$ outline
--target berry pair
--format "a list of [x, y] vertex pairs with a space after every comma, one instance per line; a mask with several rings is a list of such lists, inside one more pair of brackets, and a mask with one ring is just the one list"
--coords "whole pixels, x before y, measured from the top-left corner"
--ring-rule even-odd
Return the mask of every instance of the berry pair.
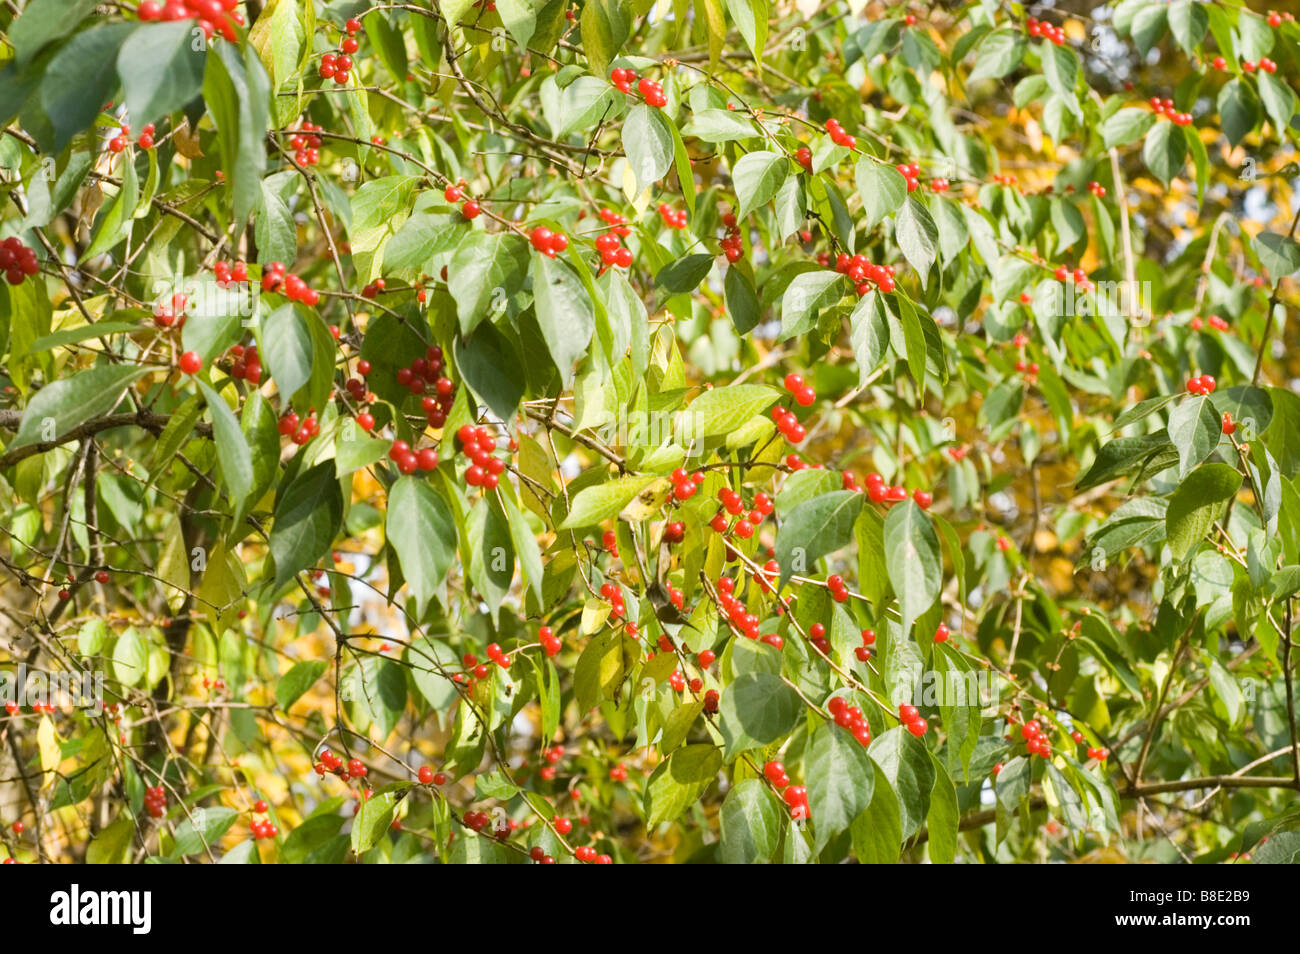
[[925, 735], [928, 728], [927, 720], [920, 716], [915, 706], [908, 704], [900, 704], [898, 711], [898, 718], [912, 735], [919, 738]]
[[835, 144], [842, 146], [851, 150], [856, 149], [856, 139], [853, 135], [846, 133], [837, 119], [833, 118], [826, 121], [825, 128], [827, 133]]

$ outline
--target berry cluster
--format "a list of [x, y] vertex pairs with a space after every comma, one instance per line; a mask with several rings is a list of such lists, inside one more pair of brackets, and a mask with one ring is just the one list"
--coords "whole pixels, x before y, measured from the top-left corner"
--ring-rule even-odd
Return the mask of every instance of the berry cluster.
[[883, 293], [892, 293], [895, 288], [895, 271], [892, 265], [877, 265], [869, 261], [865, 255], [861, 254], [850, 256], [846, 253], [840, 253], [837, 257], [835, 267], [836, 271], [847, 276], [854, 283], [856, 293], [861, 297], [871, 290], [873, 286]]
[[345, 766], [344, 760], [327, 748], [321, 751], [318, 761], [312, 766], [318, 776], [322, 776], [328, 772], [337, 776], [345, 781], [351, 778], [365, 778], [368, 774], [368, 769], [360, 760], [355, 758], [348, 761]]
[[717, 581], [719, 607], [727, 614], [730, 625], [749, 639], [758, 639], [760, 635], [760, 620], [756, 615], [748, 612], [743, 601], [734, 596], [734, 581], [728, 577], [723, 577]]
[[1021, 727], [1021, 736], [1026, 742], [1029, 754], [1047, 758], [1052, 752], [1050, 740], [1037, 720], [1030, 720]]
[[[444, 198], [450, 205], [462, 201], [466, 184], [464, 179], [460, 179], [457, 184], [447, 186], [444, 191]], [[481, 204], [473, 198], [465, 199], [461, 206], [462, 215], [468, 220], [473, 220], [481, 214], [482, 210]]]
[[702, 471], [692, 475], [687, 473], [684, 468], [678, 467], [671, 473], [671, 479], [674, 485], [674, 498], [679, 501], [684, 501], [691, 498], [706, 478]]
[[1176, 109], [1172, 99], [1156, 97], [1151, 97], [1148, 102], [1157, 115], [1164, 115], [1177, 125], [1182, 126], [1191, 125], [1193, 118], [1190, 113], [1181, 112]]
[[383, 278], [379, 278], [361, 288], [360, 295], [364, 298], [373, 300], [378, 297], [379, 293], [386, 288], [386, 283]]
[[765, 763], [763, 769], [764, 775], [771, 784], [778, 789], [783, 789], [790, 785], [790, 780], [783, 764], [779, 761], [771, 760]]
[[1104, 747], [1089, 747], [1086, 752], [1087, 758], [1096, 760], [1102, 762], [1106, 761], [1109, 755], [1108, 749]]
[[648, 105], [655, 108], [663, 108], [668, 104], [661, 83], [645, 78], [638, 82], [637, 87], [638, 91]]
[[1083, 293], [1092, 290], [1095, 286], [1089, 279], [1085, 270], [1081, 268], [1076, 268], [1072, 270], [1066, 265], [1057, 265], [1052, 273], [1056, 280], [1063, 283], [1073, 282]]
[[1267, 57], [1262, 57], [1259, 61], [1255, 62], [1247, 61], [1242, 61], [1242, 68], [1244, 72], [1253, 73], [1258, 69], [1268, 73], [1275, 73], [1277, 69], [1277, 64]]
[[541, 626], [538, 632], [539, 643], [548, 657], [553, 657], [558, 654], [563, 645], [561, 639], [555, 635], [551, 626]]
[[1270, 27], [1275, 28], [1279, 27], [1283, 21], [1291, 22], [1295, 20], [1295, 16], [1289, 12], [1280, 13], [1270, 9], [1267, 16], [1267, 22]]
[[218, 286], [223, 288], [232, 283], [242, 283], [248, 280], [247, 264], [239, 260], [233, 266], [223, 261], [218, 261], [213, 265], [213, 270]]
[[172, 326], [183, 327], [185, 322], [185, 314], [188, 303], [188, 297], [183, 293], [178, 292], [173, 294], [165, 302], [161, 301], [155, 304], [153, 312], [155, 324], [163, 328], [168, 328]]
[[846, 583], [841, 574], [835, 573], [828, 576], [826, 582], [827, 587], [834, 601], [840, 603], [848, 602], [850, 596]]
[[236, 380], [242, 379], [255, 386], [260, 383], [262, 371], [259, 352], [256, 344], [246, 347], [237, 343], [231, 347], [229, 352], [232, 359], [230, 374]]
[[927, 720], [920, 716], [915, 706], [908, 704], [900, 704], [898, 711], [898, 717], [902, 723], [912, 735], [919, 738], [925, 734], [928, 728]]
[[1195, 317], [1189, 322], [1189, 326], [1193, 331], [1200, 331], [1204, 323], [1208, 323], [1212, 328], [1222, 331], [1226, 331], [1229, 327], [1228, 322], [1216, 314], [1212, 314], [1203, 322], [1200, 317]]
[[1107, 193], [1106, 188], [1096, 181], [1090, 181], [1087, 186], [1090, 193], [1099, 198], [1105, 197]]
[[[747, 509], [740, 493], [725, 486], [719, 490], [717, 497], [722, 507], [711, 520], [710, 525], [717, 533], [727, 533], [729, 528], [731, 534], [742, 539], [750, 538], [765, 518], [773, 512], [774, 504], [768, 496], [761, 492], [755, 494], [752, 507]], [[740, 518], [729, 526], [728, 515]]]
[[161, 817], [165, 814], [167, 797], [163, 785], [147, 788], [144, 797], [145, 806], [150, 816], [156, 819]]
[[919, 188], [919, 178], [921, 174], [921, 170], [918, 164], [914, 163], [902, 163], [895, 166], [896, 170], [905, 178], [908, 192], [912, 192]]
[[11, 236], [0, 242], [0, 271], [4, 271], [6, 280], [12, 286], [21, 285], [27, 277], [38, 273], [40, 266], [33, 248], [26, 246], [17, 236]]
[[1208, 395], [1215, 391], [1217, 384], [1216, 379], [1210, 375], [1202, 375], [1198, 377], [1193, 377], [1188, 380], [1186, 386], [1188, 393], [1195, 395]]
[[[319, 150], [322, 144], [320, 137], [314, 134], [322, 130], [320, 125], [305, 120], [301, 123], [300, 131], [290, 138], [290, 145], [295, 151], [294, 159], [297, 164], [304, 167], [317, 165], [319, 161]], [[322, 70], [326, 62], [322, 60]]]
[[685, 525], [682, 521], [667, 522], [663, 529], [663, 541], [670, 545], [674, 545], [683, 541], [685, 533]]
[[630, 93], [631, 89], [631, 85], [637, 78], [636, 74], [633, 70], [626, 68], [616, 68], [611, 71], [610, 78], [612, 84], [621, 92], [626, 93]]
[[1039, 20], [1033, 17], [1029, 17], [1026, 22], [1026, 30], [1031, 37], [1041, 37], [1047, 39], [1055, 45], [1060, 46], [1066, 42], [1066, 36], [1063, 28], [1054, 26], [1047, 22]]
[[799, 147], [795, 153], [795, 161], [808, 172], [813, 172], [812, 157], [812, 153], [809, 147]]
[[445, 784], [446, 780], [445, 774], [441, 772], [435, 772], [431, 766], [425, 765], [418, 770], [417, 777], [421, 784], [427, 785], [432, 784], [438, 786]]
[[861, 631], [862, 645], [855, 649], [855, 655], [861, 661], [865, 662], [869, 661], [872, 656], [872, 651], [870, 647], [874, 644], [876, 637], [874, 630], [868, 628]]
[[289, 298], [314, 307], [319, 301], [319, 292], [308, 287], [303, 279], [294, 273], [286, 273], [286, 267], [281, 262], [273, 262], [265, 268], [261, 281], [262, 290], [268, 292], [279, 292]]
[[554, 232], [543, 226], [537, 226], [529, 234], [529, 239], [533, 248], [550, 258], [554, 259], [560, 253], [566, 250], [569, 244], [568, 236], [563, 233]]
[[244, 18], [236, 8], [242, 0], [166, 0], [165, 4], [152, 0], [142, 0], [137, 9], [138, 19], [143, 22], [160, 21], [172, 22], [187, 19], [197, 19], [206, 39], [211, 39], [217, 31], [229, 42], [238, 42], [235, 27], [244, 25]]
[[610, 618], [621, 619], [625, 612], [625, 600], [621, 587], [611, 581], [607, 581], [600, 586], [600, 596], [611, 604]]
[[[250, 824], [250, 830], [256, 840], [277, 838], [279, 832], [278, 828], [268, 819], [255, 819]], [[259, 799], [254, 806], [254, 812], [260, 814], [266, 814], [268, 810], [267, 802]]]
[[871, 740], [870, 728], [861, 709], [856, 706], [849, 706], [844, 697], [836, 696], [829, 701], [828, 708], [837, 725], [850, 731], [858, 742], [864, 747], [869, 745]]
[[486, 649], [486, 654], [490, 660], [494, 662], [503, 669], [509, 669], [511, 664], [509, 655], [504, 652], [499, 644], [495, 643], [490, 643]]
[[807, 790], [805, 786], [792, 786], [785, 787], [782, 796], [790, 810], [790, 818], [795, 819], [808, 819], [810, 812], [807, 796]]
[[610, 266], [625, 268], [630, 267], [633, 261], [633, 254], [630, 249], [622, 246], [618, 235], [611, 231], [600, 234], [595, 241], [595, 245], [601, 256], [602, 270]]
[[722, 215], [721, 219], [726, 231], [725, 236], [721, 239], [719, 244], [729, 263], [734, 263], [740, 260], [744, 254], [740, 230], [737, 224], [735, 214], [729, 211]]
[[929, 187], [933, 193], [945, 193], [949, 191], [950, 187], [950, 181], [945, 177], [939, 177], [929, 181]]
[[319, 433], [319, 424], [314, 410], [309, 410], [307, 418], [301, 420], [296, 412], [291, 410], [279, 421], [278, 428], [281, 435], [290, 436], [294, 444], [303, 446]]
[[504, 460], [495, 456], [496, 440], [489, 428], [485, 426], [464, 425], [457, 431], [455, 443], [471, 460], [471, 465], [466, 469], [464, 478], [467, 485], [473, 487], [482, 487], [488, 490], [493, 490], [498, 486], [501, 474], [505, 471], [506, 465]]
[[353, 17], [346, 22], [345, 29], [347, 35], [342, 39], [339, 54], [327, 53], [322, 55], [319, 72], [322, 79], [333, 79], [336, 85], [343, 86], [348, 83], [353, 65], [351, 54], [356, 52], [359, 45], [354, 35], [361, 30], [361, 23]]
[[835, 144], [845, 147], [851, 150], [856, 149], [856, 137], [851, 134], [846, 133], [837, 119], [831, 118], [825, 124], [825, 128], [827, 133]]
[[660, 203], [657, 210], [665, 226], [674, 229], [682, 229], [686, 228], [688, 223], [687, 212], [685, 209], [674, 210], [666, 203]]
[[405, 475], [413, 474], [416, 470], [425, 471], [431, 471], [437, 467], [439, 460], [436, 449], [432, 447], [425, 447], [417, 451], [413, 450], [407, 442], [402, 440], [395, 440], [392, 444], [388, 453], [389, 458], [397, 465], [399, 472]]

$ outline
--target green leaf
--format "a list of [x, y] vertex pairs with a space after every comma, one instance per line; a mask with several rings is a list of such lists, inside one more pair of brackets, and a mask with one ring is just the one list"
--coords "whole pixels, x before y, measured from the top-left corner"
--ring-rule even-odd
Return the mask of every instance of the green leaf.
[[742, 335], [747, 333], [760, 323], [762, 315], [762, 307], [755, 290], [749, 279], [741, 269], [730, 268], [726, 270], [724, 287], [726, 310], [737, 332]]
[[[396, 808], [396, 794], [392, 791], [374, 795], [370, 798], [361, 802], [361, 806], [354, 820], [351, 835], [351, 845], [353, 852], [359, 855], [367, 851], [387, 835], [391, 827]], [[463, 840], [470, 840], [468, 836]]]
[[1300, 270], [1300, 245], [1288, 236], [1284, 236], [1276, 233], [1266, 231], [1258, 234], [1251, 241], [1251, 247], [1270, 276], [1274, 281], [1289, 277]]
[[134, 627], [129, 627], [118, 636], [110, 658], [113, 677], [125, 686], [134, 687], [143, 684], [147, 673], [149, 650], [148, 644]]
[[738, 200], [737, 220], [744, 219], [751, 213], [774, 199], [789, 173], [789, 160], [778, 153], [767, 151], [754, 151], [743, 156], [732, 168], [732, 177]]
[[41, 113], [49, 125], [37, 124], [34, 131], [43, 152], [54, 155], [61, 153], [74, 136], [90, 126], [108, 101], [114, 99], [117, 88], [117, 61], [122, 44], [137, 27], [136, 22], [99, 23], [78, 33], [63, 45], [44, 68], [37, 97]]
[[109, 365], [105, 364], [56, 380], [42, 388], [32, 397], [23, 413], [17, 435], [9, 446], [11, 449], [57, 437], [92, 419], [109, 413], [116, 407], [128, 387], [149, 369], [133, 365]]
[[744, 752], [772, 744], [792, 730], [800, 714], [801, 703], [795, 691], [785, 684], [778, 675], [764, 672], [750, 672], [739, 676], [723, 691], [719, 709], [719, 731], [725, 743], [725, 758], [729, 761]]
[[1167, 120], [1158, 124], [1147, 136], [1144, 145], [1143, 156], [1148, 169], [1167, 186], [1179, 174], [1185, 164], [1187, 153], [1186, 137], [1182, 133], [1182, 128]]
[[1167, 433], [1163, 430], [1158, 433], [1120, 438], [1110, 441], [1100, 448], [1092, 465], [1075, 487], [1079, 490], [1085, 490], [1118, 478], [1138, 472], [1151, 476], [1179, 462], [1180, 454], [1171, 442]]
[[942, 584], [942, 565], [938, 538], [931, 519], [915, 502], [909, 500], [891, 508], [885, 521], [883, 538], [890, 581], [899, 600], [904, 635], [910, 632], [913, 622], [937, 600]]
[[1131, 26], [1131, 34], [1141, 55], [1145, 57], [1165, 33], [1167, 25], [1167, 7], [1160, 4], [1151, 4], [1140, 10], [1135, 17]]
[[931, 752], [930, 755], [935, 779], [931, 792], [926, 820], [930, 860], [936, 864], [951, 864], [955, 859], [960, 818], [955, 787], [942, 763]]
[[1234, 146], [1252, 131], [1259, 119], [1260, 105], [1255, 93], [1247, 83], [1240, 79], [1233, 79], [1221, 88], [1217, 102], [1222, 124], [1222, 128], [1230, 144]]
[[805, 773], [811, 817], [814, 827], [814, 852], [818, 852], [835, 836], [848, 829], [856, 818], [868, 809], [872, 801], [875, 776], [872, 760], [866, 748], [849, 732], [832, 723], [825, 723], [814, 732], [805, 753]]
[[275, 508], [269, 543], [275, 569], [274, 583], [277, 588], [290, 580], [299, 572], [315, 564], [328, 552], [341, 525], [343, 513], [343, 499], [332, 461], [326, 461], [297, 476], [285, 489]]
[[715, 746], [708, 744], [691, 744], [675, 750], [651, 775], [646, 786], [645, 803], [646, 825], [653, 827], [663, 822], [675, 820], [679, 815], [700, 798], [713, 782], [722, 762], [721, 754]]
[[680, 294], [694, 291], [712, 270], [715, 256], [705, 253], [697, 253], [674, 260], [660, 269], [655, 277], [655, 285], [672, 294]]
[[450, 508], [444, 499], [426, 482], [411, 476], [403, 476], [395, 482], [389, 493], [389, 507], [386, 522], [386, 534], [398, 557], [405, 578], [418, 607], [423, 608], [434, 595], [441, 591], [443, 581], [455, 560], [457, 541], [456, 525]]
[[1157, 118], [1154, 112], [1144, 108], [1126, 107], [1120, 109], [1105, 119], [1100, 127], [1106, 149], [1127, 145], [1140, 139], [1156, 124]]
[[297, 663], [277, 682], [275, 693], [276, 702], [281, 709], [286, 711], [312, 687], [328, 669], [329, 665], [325, 660], [310, 660]]
[[604, 483], [584, 488], [574, 496], [568, 516], [559, 529], [572, 529], [597, 525], [615, 517], [641, 492], [661, 478], [650, 476], [637, 476], [617, 478]]
[[841, 274], [833, 270], [819, 269], [798, 274], [791, 280], [782, 296], [781, 311], [782, 324], [780, 335], [781, 340], [808, 334], [813, 328], [820, 311], [839, 301], [848, 290], [847, 282]]
[[868, 230], [901, 208], [908, 195], [906, 180], [892, 165], [864, 157], [855, 166], [855, 181], [862, 204], [863, 224]]
[[622, 138], [625, 154], [636, 178], [638, 193], [664, 177], [671, 167], [674, 156], [674, 144], [671, 126], [662, 109], [654, 108], [644, 104], [638, 104], [630, 112], [624, 124]]
[[785, 516], [777, 533], [775, 548], [777, 559], [781, 569], [780, 586], [784, 586], [793, 575], [813, 572], [817, 560], [849, 543], [853, 536], [853, 527], [862, 505], [863, 494], [851, 491], [837, 491], [817, 496], [798, 505]]
[[1066, 108], [1077, 117], [1082, 118], [1082, 113], [1075, 90], [1079, 72], [1079, 61], [1073, 50], [1063, 46], [1058, 47], [1043, 39], [1040, 43], [1040, 53], [1044, 75], [1050, 88], [1060, 97]]
[[1264, 107], [1274, 127], [1274, 131], [1279, 140], [1286, 142], [1286, 133], [1296, 112], [1297, 102], [1296, 95], [1291, 88], [1273, 74], [1261, 70], [1258, 74], [1259, 94]]
[[197, 382], [210, 412], [222, 479], [241, 516], [253, 502], [248, 499], [255, 481], [251, 452], [238, 420], [223, 398], [202, 381]]
[[616, 0], [591, 0], [583, 5], [579, 22], [582, 47], [594, 74], [601, 77], [608, 76], [610, 63], [619, 53], [628, 38], [631, 26], [627, 10]]
[[987, 35], [979, 45], [976, 66], [967, 79], [967, 83], [971, 84], [983, 79], [1004, 77], [1016, 69], [1022, 62], [1027, 45], [1024, 33], [1018, 30], [1008, 29], [998, 29]]
[[193, 22], [187, 19], [173, 22], [147, 24], [139, 27], [124, 42], [117, 58], [117, 71], [121, 80], [132, 125], [141, 128], [185, 106], [201, 92], [207, 47], [193, 42]]
[[504, 26], [521, 49], [526, 49], [536, 30], [537, 18], [533, 0], [497, 0], [496, 6]]
[[525, 273], [520, 264], [527, 261], [528, 247], [518, 236], [509, 233], [475, 231], [468, 234], [457, 247], [448, 269], [448, 289], [456, 303], [456, 310], [462, 335], [470, 335], [481, 321], [494, 319], [505, 311], [508, 300], [524, 285]]
[[938, 231], [933, 219], [922, 201], [910, 195], [896, 215], [895, 222], [896, 240], [907, 261], [915, 268], [924, 285], [930, 269], [937, 257]]
[[873, 291], [860, 298], [850, 317], [850, 334], [859, 373], [859, 386], [863, 386], [885, 358], [890, 344], [890, 330], [888, 320], [880, 293]]
[[135, 830], [135, 820], [129, 817], [121, 817], [98, 832], [88, 846], [85, 861], [89, 865], [124, 864], [129, 860], [132, 840]]
[[772, 388], [761, 385], [738, 384], [714, 387], [693, 400], [684, 413], [687, 422], [682, 432], [694, 438], [703, 438], [729, 434], [750, 421], [754, 416], [762, 413], [780, 398], [781, 394]]
[[308, 322], [293, 303], [288, 303], [272, 311], [264, 320], [259, 350], [264, 356], [281, 395], [292, 397], [311, 379], [314, 354], [314, 346]]
[[1191, 0], [1177, 0], [1168, 7], [1168, 20], [1171, 31], [1180, 46], [1188, 56], [1194, 55], [1197, 46], [1205, 36], [1209, 25], [1209, 18], [1202, 3]]
[[1168, 431], [1170, 439], [1179, 451], [1179, 478], [1183, 479], [1214, 451], [1220, 440], [1222, 428], [1221, 417], [1208, 396], [1190, 396], [1172, 409], [1169, 420]]
[[740, 781], [727, 794], [722, 804], [719, 815], [721, 833], [719, 845], [720, 860], [725, 864], [747, 864], [766, 863], [771, 860], [779, 843], [784, 813], [781, 805], [760, 780], [751, 778]]
[[223, 806], [192, 809], [187, 817], [177, 826], [175, 842], [170, 854], [174, 859], [216, 848], [221, 838], [230, 828], [238, 818], [238, 813], [233, 809]]
[[706, 142], [716, 143], [755, 138], [760, 134], [754, 124], [745, 115], [729, 110], [717, 108], [709, 108], [693, 113], [690, 121], [682, 132], [683, 136], [695, 137]]
[[568, 267], [545, 256], [534, 256], [537, 262], [534, 280], [534, 290], [537, 318], [551, 356], [563, 379], [567, 382], [572, 380], [574, 362], [586, 353], [595, 330], [595, 317], [591, 299], [579, 277]]
[[1199, 542], [1213, 526], [1227, 502], [1236, 494], [1242, 483], [1242, 475], [1228, 464], [1210, 463], [1194, 471], [1180, 484], [1171, 497], [1166, 517], [1166, 535], [1174, 557], [1180, 560]]
[[902, 842], [902, 828], [898, 799], [889, 784], [874, 784], [869, 808], [856, 818], [851, 827], [853, 850], [861, 864], [895, 864], [900, 857]]
[[242, 224], [259, 202], [266, 159], [265, 137], [270, 124], [269, 100], [270, 84], [265, 69], [252, 48], [245, 49], [241, 58], [240, 48], [227, 43], [218, 43], [207, 57], [203, 87], [204, 102], [218, 130], [217, 140], [226, 182], [232, 194], [232, 209], [235, 222]]
[[935, 767], [927, 748], [903, 726], [896, 726], [877, 737], [867, 751], [883, 777], [893, 790], [898, 800], [902, 838], [909, 838], [917, 832], [928, 813], [930, 794], [934, 786]]

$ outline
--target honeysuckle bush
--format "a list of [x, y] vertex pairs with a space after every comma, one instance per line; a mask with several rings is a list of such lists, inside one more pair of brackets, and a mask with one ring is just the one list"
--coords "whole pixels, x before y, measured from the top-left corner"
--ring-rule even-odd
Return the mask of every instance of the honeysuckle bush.
[[426, 3], [17, 0], [0, 11], [1, 237], [0, 559], [6, 714], [0, 718], [0, 853], [20, 861], [421, 862], [1291, 860], [1300, 848], [1292, 604], [1300, 584], [1300, 368], [1295, 349], [1297, 25], [1289, 15], [1223, 2], [910, 5], [869, 2], [466, 0]]

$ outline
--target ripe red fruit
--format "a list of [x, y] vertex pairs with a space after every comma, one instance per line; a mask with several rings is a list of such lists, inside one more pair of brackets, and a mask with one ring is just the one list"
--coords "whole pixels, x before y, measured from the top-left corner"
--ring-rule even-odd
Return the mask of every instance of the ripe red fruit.
[[200, 369], [202, 365], [202, 361], [197, 352], [191, 351], [187, 351], [180, 356], [179, 363], [179, 367], [182, 372], [189, 375], [196, 374]]
[[95, 573], [95, 581], [101, 584], [106, 584], [109, 582], [110, 576], [106, 570], [100, 570]]

